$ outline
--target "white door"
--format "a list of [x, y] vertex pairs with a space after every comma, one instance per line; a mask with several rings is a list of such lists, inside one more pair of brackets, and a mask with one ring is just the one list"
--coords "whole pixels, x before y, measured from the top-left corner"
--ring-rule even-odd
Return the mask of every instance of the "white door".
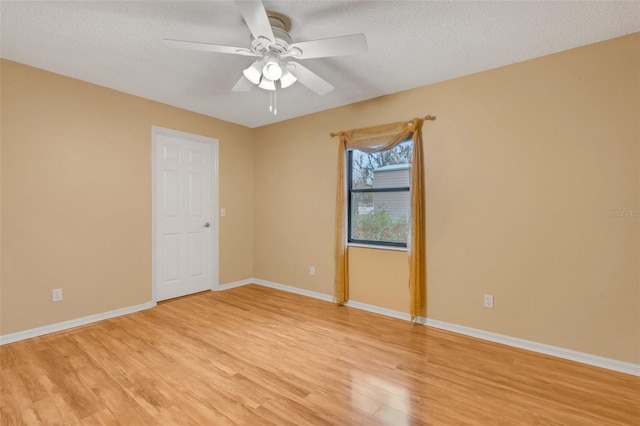
[[161, 128], [153, 127], [152, 143], [153, 161], [153, 297], [156, 302], [214, 288], [218, 285], [217, 257], [218, 233], [217, 209], [217, 140]]

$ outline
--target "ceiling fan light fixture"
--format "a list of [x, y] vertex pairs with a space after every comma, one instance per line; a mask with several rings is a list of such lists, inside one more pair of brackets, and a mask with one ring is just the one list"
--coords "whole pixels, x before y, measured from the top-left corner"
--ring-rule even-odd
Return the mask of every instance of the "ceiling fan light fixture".
[[255, 61], [252, 65], [244, 70], [243, 71], [244, 76], [250, 81], [254, 84], [259, 84], [262, 74], [262, 70], [261, 65], [259, 61]]
[[262, 72], [265, 77], [270, 80], [275, 81], [281, 78], [283, 74], [282, 66], [275, 60], [271, 59], [266, 62], [263, 68]]
[[259, 87], [263, 89], [272, 91], [276, 90], [275, 81], [268, 79], [265, 75], [260, 82]]
[[280, 83], [282, 88], [286, 88], [290, 86], [297, 81], [297, 79], [289, 70], [285, 70], [280, 79]]

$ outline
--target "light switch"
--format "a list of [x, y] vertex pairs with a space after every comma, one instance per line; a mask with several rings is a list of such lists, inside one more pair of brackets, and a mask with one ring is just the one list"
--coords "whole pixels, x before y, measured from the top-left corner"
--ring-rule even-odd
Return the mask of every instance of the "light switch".
[[221, 208], [220, 211], [220, 216], [224, 217], [226, 214], [226, 212], [225, 208]]

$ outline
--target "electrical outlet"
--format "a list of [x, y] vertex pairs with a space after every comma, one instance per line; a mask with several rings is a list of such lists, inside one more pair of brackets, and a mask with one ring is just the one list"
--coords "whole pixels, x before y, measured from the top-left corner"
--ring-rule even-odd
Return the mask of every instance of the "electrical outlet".
[[311, 276], [315, 276], [316, 273], [315, 266], [310, 266], [309, 273]]
[[57, 302], [62, 300], [62, 289], [60, 288], [56, 289], [53, 289], [52, 292], [52, 302]]
[[493, 295], [485, 294], [484, 297], [484, 307], [486, 308], [493, 309], [494, 305], [494, 300]]

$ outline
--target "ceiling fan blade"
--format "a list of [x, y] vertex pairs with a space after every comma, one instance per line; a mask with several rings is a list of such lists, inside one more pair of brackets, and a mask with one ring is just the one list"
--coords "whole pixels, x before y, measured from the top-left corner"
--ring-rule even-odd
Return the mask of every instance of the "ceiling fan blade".
[[219, 53], [236, 54], [247, 56], [260, 56], [247, 48], [218, 45], [206, 43], [189, 41], [185, 41], [168, 39], [164, 39], [165, 44], [169, 47], [175, 48], [186, 49]]
[[235, 2], [241, 13], [251, 33], [255, 39], [266, 38], [272, 43], [274, 43], [275, 39], [271, 25], [265, 9], [261, 1], [244, 1], [236, 0]]
[[319, 95], [323, 95], [335, 89], [334, 87], [326, 81], [305, 67], [298, 63], [294, 62], [288, 62], [287, 67], [300, 83], [304, 85]]
[[368, 49], [366, 38], [364, 34], [355, 34], [349, 35], [290, 44], [288, 53], [282, 56], [290, 56], [299, 59], [304, 59], [361, 54], [366, 53]]
[[233, 85], [232, 91], [240, 92], [244, 92], [249, 91], [253, 86], [254, 88], [254, 84], [250, 81], [243, 75], [234, 86]]

